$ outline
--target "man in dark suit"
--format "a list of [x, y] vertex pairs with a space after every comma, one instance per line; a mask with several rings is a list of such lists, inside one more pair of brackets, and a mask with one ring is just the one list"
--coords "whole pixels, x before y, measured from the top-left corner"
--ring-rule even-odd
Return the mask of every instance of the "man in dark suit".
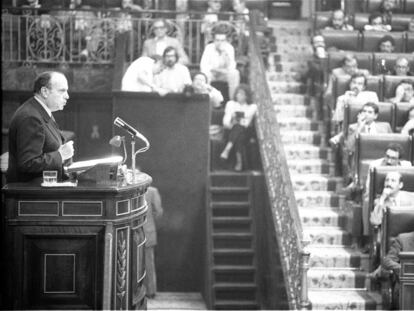
[[44, 170], [56, 170], [58, 173], [58, 178], [62, 180], [63, 172], [63, 164], [67, 161], [71, 159], [74, 153], [73, 141], [65, 142], [64, 138], [61, 133], [52, 115], [53, 112], [63, 109], [69, 97], [68, 92], [68, 83], [66, 77], [62, 74], [58, 72], [49, 71], [40, 74], [36, 79], [34, 83], [34, 96], [22, 104], [17, 110], [12, 118], [9, 130], [9, 161], [7, 175], [7, 182], [26, 182], [41, 177]]
[[411, 232], [399, 234], [390, 244], [390, 248], [386, 256], [384, 257], [382, 265], [385, 270], [389, 270], [393, 271], [394, 283], [393, 296], [394, 294], [393, 300], [394, 304], [391, 309], [399, 310], [399, 279], [401, 266], [399, 256], [400, 252], [410, 252], [414, 251], [414, 231]]

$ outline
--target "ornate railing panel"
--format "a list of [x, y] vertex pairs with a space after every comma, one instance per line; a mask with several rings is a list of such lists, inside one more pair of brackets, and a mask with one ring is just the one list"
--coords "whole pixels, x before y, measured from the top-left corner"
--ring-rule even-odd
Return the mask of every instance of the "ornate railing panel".
[[[250, 84], [254, 94], [254, 99], [258, 106], [258, 113], [256, 121], [256, 128], [259, 142], [263, 168], [268, 191], [270, 206], [272, 210], [273, 219], [278, 243], [290, 309], [296, 309], [303, 308], [307, 304], [306, 267], [308, 257], [304, 250], [305, 244], [302, 227], [290, 177], [289, 171], [280, 134], [279, 127], [270, 92], [267, 84], [264, 64], [260, 50], [260, 46], [255, 26], [252, 22], [250, 28], [249, 52], [250, 64]], [[249, 20], [257, 20], [253, 12]]]
[[[153, 32], [152, 24], [154, 19], [162, 17], [166, 19], [169, 27], [168, 35], [179, 38], [182, 42], [192, 64], [198, 64], [209, 37], [202, 33], [202, 26], [203, 22], [200, 14], [165, 11], [146, 11], [134, 15], [126, 11], [116, 10], [61, 10], [49, 11], [47, 15], [36, 9], [22, 9], [2, 9], [2, 62], [8, 62], [59, 63], [63, 62], [74, 63], [113, 64], [115, 39], [117, 33], [127, 32], [128, 41], [126, 53], [126, 60], [130, 62], [139, 57], [141, 53], [144, 40], [152, 36]], [[238, 54], [242, 53], [244, 33], [238, 30], [244, 28], [244, 21], [235, 14], [227, 14], [225, 20], [218, 22], [226, 27], [229, 36]]]

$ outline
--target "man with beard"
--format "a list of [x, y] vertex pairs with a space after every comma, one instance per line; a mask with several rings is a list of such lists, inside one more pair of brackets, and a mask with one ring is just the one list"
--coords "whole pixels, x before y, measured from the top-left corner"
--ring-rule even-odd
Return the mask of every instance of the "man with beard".
[[189, 71], [187, 67], [177, 62], [179, 58], [176, 48], [169, 46], [164, 50], [163, 57], [163, 64], [164, 68], [162, 70], [159, 74], [155, 76], [155, 84], [160, 88], [164, 90], [169, 93], [179, 93], [183, 92], [185, 86], [192, 84], [191, 76]]
[[388, 207], [413, 207], [414, 193], [406, 191], [401, 190], [403, 186], [403, 182], [401, 174], [398, 172], [389, 172], [385, 178], [383, 191], [379, 198], [375, 199], [374, 208], [371, 213], [370, 218], [370, 223], [374, 226], [380, 226], [382, 223], [384, 213]]

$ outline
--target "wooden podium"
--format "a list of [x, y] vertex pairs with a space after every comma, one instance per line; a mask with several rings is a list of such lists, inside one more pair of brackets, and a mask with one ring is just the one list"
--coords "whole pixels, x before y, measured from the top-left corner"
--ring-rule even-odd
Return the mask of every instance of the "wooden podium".
[[5, 246], [2, 251], [4, 256], [6, 281], [5, 304], [6, 309], [110, 309], [118, 310], [146, 309], [144, 279], [145, 275], [144, 256], [145, 235], [143, 229], [147, 208], [144, 195], [152, 180], [150, 176], [142, 173], [137, 176], [136, 184], [127, 186], [103, 185], [96, 183], [80, 183], [75, 188], [45, 188], [35, 183], [8, 184], [3, 189], [5, 204], [3, 212], [4, 216]]

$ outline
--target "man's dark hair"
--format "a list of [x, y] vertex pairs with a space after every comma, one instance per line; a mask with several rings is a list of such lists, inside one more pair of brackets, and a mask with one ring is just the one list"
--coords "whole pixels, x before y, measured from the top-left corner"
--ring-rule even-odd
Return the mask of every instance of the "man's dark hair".
[[399, 153], [399, 159], [401, 159], [403, 154], [403, 149], [401, 145], [397, 143], [391, 143], [389, 144], [388, 144], [385, 150], [385, 151], [390, 150], [392, 150]]
[[413, 81], [409, 79], [403, 79], [395, 86], [394, 93], [395, 94], [398, 87], [403, 84], [408, 84], [414, 87], [414, 81]]
[[356, 73], [355, 73], [351, 76], [350, 83], [353, 79], [357, 78], [362, 77], [364, 78], [364, 86], [368, 85], [367, 84], [367, 79], [366, 75], [362, 72], [358, 72]]
[[380, 17], [381, 17], [383, 23], [384, 21], [383, 17], [381, 13], [382, 12], [376, 11], [372, 13], [369, 16], [369, 24], [372, 24], [372, 21], [377, 18]]
[[395, 41], [393, 37], [389, 35], [386, 35], [382, 37], [378, 42], [378, 48], [383, 42], [387, 42], [387, 41], [391, 42], [392, 45], [395, 46]]
[[165, 58], [166, 54], [172, 51], [174, 51], [176, 59], [177, 62], [179, 58], [179, 56], [176, 48], [172, 46], [167, 46], [169, 47], [166, 47], [163, 53], [163, 58]]
[[376, 115], [377, 114], [379, 113], [379, 107], [376, 103], [372, 102], [368, 102], [364, 104], [361, 110], [361, 112], [364, 107], [369, 107], [373, 108], [373, 109]]
[[239, 84], [236, 88], [234, 92], [234, 100], [237, 100], [236, 96], [237, 94], [240, 90], [244, 91], [244, 92], [246, 96], [246, 100], [247, 104], [251, 104], [252, 102], [252, 93], [250, 88], [249, 85], [245, 84]]
[[343, 57], [342, 61], [341, 65], [342, 63], [342, 67], [343, 66], [348, 62], [355, 60], [357, 61], [357, 60], [354, 54], [350, 53], [348, 53]]
[[44, 87], [50, 88], [51, 86], [51, 80], [52, 74], [55, 72], [51, 71], [48, 71], [41, 73], [35, 78], [33, 90], [35, 94], [40, 93], [41, 88]]

